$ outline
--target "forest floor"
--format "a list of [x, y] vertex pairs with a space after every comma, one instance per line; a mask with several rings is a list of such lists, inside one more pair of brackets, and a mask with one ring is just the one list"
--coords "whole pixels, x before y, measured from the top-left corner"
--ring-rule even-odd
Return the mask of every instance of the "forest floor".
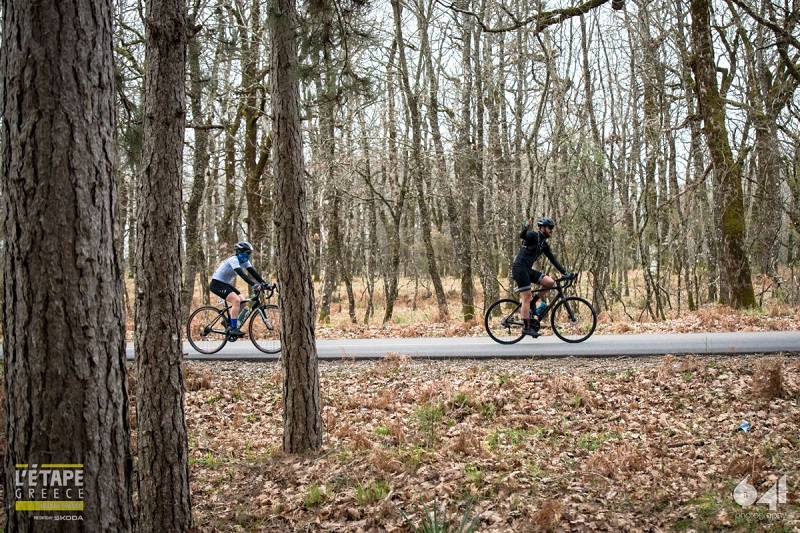
[[[424, 531], [426, 519], [456, 530], [463, 519], [476, 522], [479, 531], [799, 531], [800, 515], [800, 358], [746, 356], [621, 358], [475, 362], [416, 361], [395, 353], [377, 362], [320, 362], [323, 445], [317, 453], [296, 457], [282, 452], [282, 373], [277, 363], [187, 362], [186, 416], [189, 433], [192, 495], [197, 532], [260, 531]], [[742, 508], [733, 497], [735, 487], [754, 486], [762, 502]], [[745, 421], [751, 425], [749, 432], [738, 429]]]

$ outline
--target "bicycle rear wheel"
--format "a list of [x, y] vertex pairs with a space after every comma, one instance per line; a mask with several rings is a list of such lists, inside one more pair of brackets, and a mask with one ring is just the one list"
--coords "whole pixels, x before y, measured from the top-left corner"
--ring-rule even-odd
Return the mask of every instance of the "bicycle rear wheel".
[[211, 306], [203, 306], [194, 311], [187, 321], [186, 328], [187, 339], [193, 348], [199, 352], [205, 354], [213, 354], [219, 351], [227, 342], [228, 338], [225, 332], [226, 328], [223, 319], [225, 316], [224, 310]]
[[589, 338], [595, 330], [597, 321], [596, 312], [587, 300], [577, 297], [568, 297], [558, 303], [551, 312], [551, 326], [555, 335], [565, 342], [574, 343], [579, 343]]
[[248, 331], [251, 341], [258, 350], [268, 354], [276, 354], [281, 351], [280, 334], [280, 322], [279, 309], [277, 305], [266, 305], [261, 308], [254, 311], [250, 322]]
[[485, 315], [485, 328], [490, 337], [495, 341], [502, 344], [513, 344], [520, 341], [524, 336], [523, 331], [523, 324], [520, 312], [521, 306], [520, 302], [510, 299], [501, 299], [490, 306]]

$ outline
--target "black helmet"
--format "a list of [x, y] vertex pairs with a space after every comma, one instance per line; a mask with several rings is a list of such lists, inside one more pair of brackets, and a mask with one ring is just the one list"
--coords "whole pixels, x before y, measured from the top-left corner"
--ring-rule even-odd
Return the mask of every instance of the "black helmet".
[[555, 223], [551, 218], [547, 217], [539, 218], [538, 223], [537, 223], [539, 227], [545, 226], [547, 227], [554, 228], [555, 227]]
[[253, 248], [251, 244], [249, 242], [245, 241], [240, 241], [235, 244], [234, 249], [236, 253], [244, 252], [248, 252], [252, 253], [253, 252]]

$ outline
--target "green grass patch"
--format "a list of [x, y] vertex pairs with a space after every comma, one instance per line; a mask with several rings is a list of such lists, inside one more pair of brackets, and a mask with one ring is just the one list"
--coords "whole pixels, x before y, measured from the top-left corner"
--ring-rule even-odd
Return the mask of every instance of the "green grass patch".
[[387, 497], [390, 491], [389, 482], [382, 480], [372, 483], [359, 483], [355, 488], [356, 501], [362, 506], [383, 500]]

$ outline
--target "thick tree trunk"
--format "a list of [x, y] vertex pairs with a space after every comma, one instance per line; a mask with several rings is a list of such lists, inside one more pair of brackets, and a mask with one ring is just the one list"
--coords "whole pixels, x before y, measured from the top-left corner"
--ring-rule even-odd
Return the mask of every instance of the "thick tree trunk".
[[[2, 94], [2, 164], [4, 227], [3, 349], [6, 405], [5, 488], [6, 532], [53, 531], [119, 532], [132, 530], [132, 465], [126, 384], [122, 253], [117, 183], [114, 176], [116, 150], [112, 50], [112, 6], [110, 1], [30, 2], [26, 0], [3, 1]], [[29, 469], [22, 464], [41, 470], [82, 470], [82, 496], [77, 494], [77, 484], [72, 482], [74, 505], [83, 502], [83, 511], [68, 511], [68, 515], [80, 515], [81, 521], [35, 521], [37, 515], [54, 515], [50, 512], [16, 510], [21, 501], [31, 501], [25, 485], [22, 498], [15, 498], [16, 477]], [[65, 500], [64, 486], [59, 497], [49, 491], [47, 500]], [[35, 500], [42, 500], [40, 479]], [[48, 468], [48, 464], [81, 466]]]
[[710, 23], [710, 6], [708, 0], [691, 0], [692, 30], [692, 40], [694, 51], [693, 69], [697, 88], [700, 111], [704, 123], [706, 140], [712, 162], [715, 205], [718, 223], [717, 227], [721, 250], [720, 259], [723, 279], [729, 291], [729, 302], [734, 308], [755, 307], [756, 303], [748, 258], [744, 247], [745, 221], [741, 178], [742, 174], [741, 163], [733, 157], [725, 122], [725, 103], [720, 94], [717, 83]]
[[316, 450], [322, 446], [322, 424], [318, 366], [315, 339], [314, 291], [309, 260], [308, 225], [297, 70], [298, 64], [296, 35], [297, 29], [297, 16], [295, 0], [272, 0], [270, 4], [271, 94], [273, 122], [273, 159], [276, 188], [275, 224], [277, 229], [278, 280], [281, 288], [280, 297], [282, 328], [282, 343], [284, 422], [283, 448], [286, 453], [301, 453]]
[[182, 362], [180, 287], [181, 283], [181, 236], [183, 143], [185, 122], [185, 73], [187, 33], [184, 0], [153, 0], [147, 4], [146, 67], [142, 173], [140, 177], [137, 199], [137, 220], [138, 224], [136, 284], [136, 336], [138, 451], [138, 489], [139, 503], [137, 529], [141, 532], [186, 532], [192, 524], [189, 484], [188, 446], [184, 410], [184, 386]]

